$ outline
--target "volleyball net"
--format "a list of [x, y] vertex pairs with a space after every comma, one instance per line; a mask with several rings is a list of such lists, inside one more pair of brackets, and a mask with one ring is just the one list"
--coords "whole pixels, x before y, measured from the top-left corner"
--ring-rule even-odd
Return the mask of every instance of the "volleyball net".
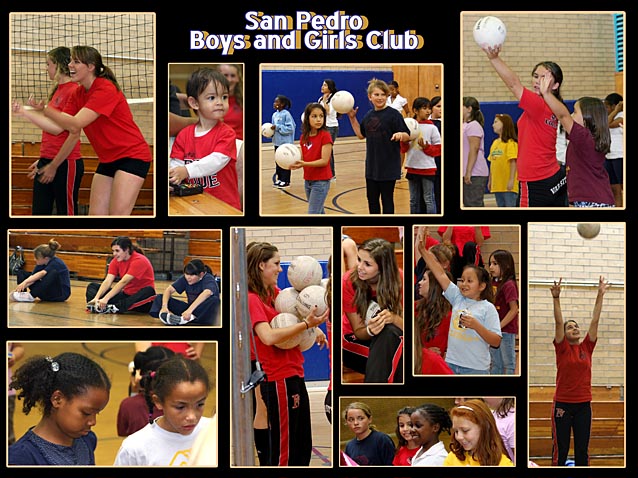
[[[92, 46], [100, 52], [104, 64], [112, 70], [147, 140], [152, 140], [152, 123], [155, 86], [155, 15], [151, 13], [11, 13], [10, 18], [10, 78], [11, 98], [26, 102], [30, 95], [37, 100], [46, 100], [51, 83], [46, 70], [46, 53], [51, 49], [62, 46], [72, 47], [78, 45]], [[11, 140], [29, 140], [29, 138], [16, 138], [16, 134], [24, 134], [14, 128]], [[29, 135], [30, 127], [23, 133]]]

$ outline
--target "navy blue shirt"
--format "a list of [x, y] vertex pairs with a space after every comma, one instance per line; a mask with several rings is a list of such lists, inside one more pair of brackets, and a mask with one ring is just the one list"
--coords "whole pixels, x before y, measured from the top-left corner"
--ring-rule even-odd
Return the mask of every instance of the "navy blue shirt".
[[71, 446], [58, 445], [45, 440], [34, 433], [31, 428], [16, 442], [9, 447], [8, 456], [8, 461], [9, 465], [95, 465], [95, 459], [94, 452], [97, 442], [97, 436], [91, 431], [86, 435], [74, 440]]

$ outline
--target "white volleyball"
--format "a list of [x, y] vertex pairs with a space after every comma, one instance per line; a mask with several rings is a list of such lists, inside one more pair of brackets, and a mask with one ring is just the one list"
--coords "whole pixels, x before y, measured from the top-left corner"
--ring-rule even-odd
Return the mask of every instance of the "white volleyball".
[[299, 292], [293, 287], [288, 287], [281, 290], [277, 296], [275, 300], [275, 308], [279, 313], [285, 312], [289, 313], [296, 314], [296, 309], [297, 299]]
[[[295, 314], [289, 313], [284, 312], [277, 315], [271, 320], [270, 325], [273, 329], [281, 328], [289, 326], [294, 325], [300, 322], [299, 318]], [[275, 344], [278, 348], [283, 349], [291, 349], [299, 345], [302, 337], [301, 332], [279, 343]]]
[[482, 48], [487, 47], [495, 48], [502, 45], [505, 41], [507, 30], [505, 25], [502, 20], [494, 16], [486, 16], [479, 19], [475, 24], [473, 28], [473, 36], [476, 43]]
[[381, 310], [380, 306], [379, 305], [376, 301], [370, 301], [369, 305], [366, 312], [365, 322], [366, 326], [369, 324], [370, 319], [378, 314]]
[[323, 274], [323, 270], [318, 260], [310, 256], [303, 255], [297, 257], [291, 261], [287, 271], [287, 277], [289, 282], [297, 291], [301, 291], [310, 285], [320, 285]]
[[302, 319], [306, 317], [317, 307], [315, 315], [320, 315], [324, 313], [327, 308], [326, 299], [325, 300], [326, 289], [320, 285], [312, 285], [308, 286], [298, 293], [296, 304], [296, 309], [298, 316]]

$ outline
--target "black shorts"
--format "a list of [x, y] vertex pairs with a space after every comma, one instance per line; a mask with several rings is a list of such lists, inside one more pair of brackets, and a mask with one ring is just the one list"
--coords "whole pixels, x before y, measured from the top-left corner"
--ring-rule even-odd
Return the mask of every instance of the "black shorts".
[[617, 185], [623, 185], [623, 158], [614, 158], [612, 159], [606, 159], [604, 163], [605, 168], [609, 176], [610, 180], [610, 184]]
[[537, 181], [520, 182], [520, 189], [521, 207], [567, 207], [567, 191], [565, 171], [560, 168], [553, 176]]
[[117, 171], [123, 171], [145, 179], [152, 163], [132, 158], [122, 158], [113, 162], [105, 163], [100, 162], [97, 167], [95, 173], [113, 178]]

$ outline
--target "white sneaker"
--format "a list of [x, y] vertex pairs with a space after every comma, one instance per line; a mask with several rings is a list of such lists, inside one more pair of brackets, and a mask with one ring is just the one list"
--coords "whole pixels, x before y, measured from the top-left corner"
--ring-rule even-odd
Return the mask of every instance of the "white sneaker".
[[19, 302], [34, 302], [35, 298], [27, 291], [22, 291], [24, 292], [13, 292], [12, 295], [13, 300]]

